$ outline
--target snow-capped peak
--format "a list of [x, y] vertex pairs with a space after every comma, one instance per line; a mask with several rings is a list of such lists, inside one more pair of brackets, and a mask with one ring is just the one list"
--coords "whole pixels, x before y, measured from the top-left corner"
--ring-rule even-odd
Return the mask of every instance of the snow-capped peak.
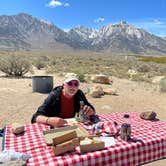
[[51, 22], [43, 19], [40, 19], [40, 22], [44, 23], [48, 25], [53, 25]]

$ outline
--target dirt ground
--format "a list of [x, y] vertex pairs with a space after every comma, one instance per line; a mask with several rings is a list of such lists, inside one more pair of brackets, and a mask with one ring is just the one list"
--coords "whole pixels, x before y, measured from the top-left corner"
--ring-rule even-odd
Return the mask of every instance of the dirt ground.
[[[112, 112], [127, 112], [132, 111], [130, 112], [136, 111], [141, 112], [145, 111], [152, 110], [156, 112], [159, 119], [166, 121], [166, 93], [160, 93], [158, 85], [154, 84], [150, 84], [142, 82], [134, 82], [129, 80], [114, 78], [113, 76], [113, 85], [107, 85], [99, 84], [104, 88], [113, 88], [117, 90], [117, 95], [105, 95], [100, 98], [93, 98], [87, 95], [88, 100], [94, 105], [98, 114]], [[29, 77], [22, 79], [9, 78], [3, 77], [3, 73], [0, 73], [0, 127], [6, 126], [4, 125], [9, 124], [14, 122], [18, 122], [23, 124], [30, 123], [31, 118], [32, 114], [36, 111], [39, 105], [41, 104], [48, 94], [36, 93], [32, 92], [32, 81], [31, 77]], [[53, 75], [54, 79], [54, 86], [60, 85], [64, 79], [58, 75]], [[162, 166], [166, 165], [166, 159], [162, 160], [148, 164], [149, 166], [156, 165]], [[90, 84], [82, 83], [80, 88], [84, 91], [87, 91], [89, 87], [93, 86], [95, 84], [89, 83]], [[34, 75], [46, 75], [43, 70], [39, 70], [34, 73]]]

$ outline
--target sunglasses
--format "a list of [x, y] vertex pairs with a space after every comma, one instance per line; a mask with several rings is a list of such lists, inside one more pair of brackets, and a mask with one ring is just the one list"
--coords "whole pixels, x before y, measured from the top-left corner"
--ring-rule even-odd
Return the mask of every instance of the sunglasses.
[[78, 87], [79, 86], [79, 82], [74, 82], [70, 81], [66, 84], [69, 86], [73, 86]]

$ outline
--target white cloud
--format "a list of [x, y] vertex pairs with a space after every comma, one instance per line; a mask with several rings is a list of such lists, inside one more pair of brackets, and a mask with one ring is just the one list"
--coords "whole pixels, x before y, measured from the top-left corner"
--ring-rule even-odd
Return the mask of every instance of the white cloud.
[[67, 7], [71, 5], [68, 3], [64, 3], [64, 7]]
[[162, 25], [164, 23], [157, 19], [155, 19], [153, 20], [154, 24], [158, 25]]
[[147, 31], [152, 33], [153, 34], [160, 36], [166, 36], [166, 19], [159, 18], [157, 19], [150, 19], [142, 21], [132, 22], [132, 24]]
[[94, 22], [97, 23], [105, 21], [105, 19], [100, 17], [96, 19], [95, 18]]
[[59, 1], [55, 0], [51, 0], [48, 5], [49, 7], [53, 8], [58, 6], [62, 6], [62, 3]]
[[60, 1], [56, 0], [52, 0], [45, 6], [53, 8], [60, 6], [62, 6], [67, 7], [71, 5], [68, 3], [63, 3]]

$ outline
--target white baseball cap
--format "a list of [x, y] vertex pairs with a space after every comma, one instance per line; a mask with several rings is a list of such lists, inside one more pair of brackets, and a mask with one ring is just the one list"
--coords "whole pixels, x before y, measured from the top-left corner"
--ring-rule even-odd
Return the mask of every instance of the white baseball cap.
[[75, 80], [79, 82], [80, 82], [78, 78], [75, 76], [69, 76], [65, 77], [64, 83], [67, 83], [71, 81]]

